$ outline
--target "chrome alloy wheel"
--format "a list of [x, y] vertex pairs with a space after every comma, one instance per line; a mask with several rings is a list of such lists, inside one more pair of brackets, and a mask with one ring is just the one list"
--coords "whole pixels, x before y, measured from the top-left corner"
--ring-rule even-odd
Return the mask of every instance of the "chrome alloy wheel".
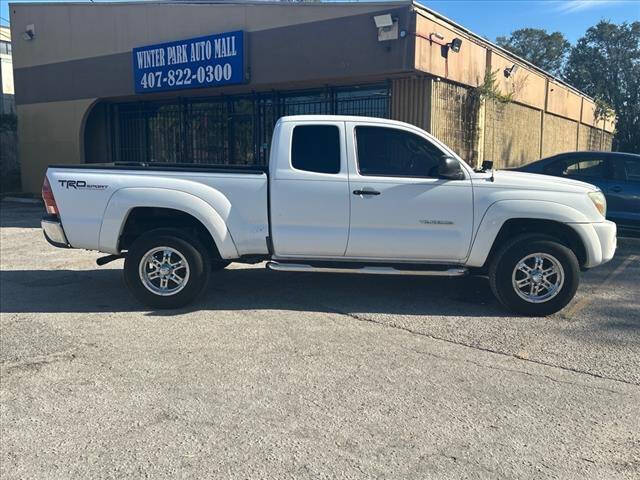
[[139, 274], [141, 282], [148, 290], [157, 295], [164, 296], [169, 296], [174, 295], [181, 291], [187, 284], [189, 277], [190, 271], [188, 263], [183, 255], [173, 248], [166, 246], [161, 246], [149, 250], [142, 258], [139, 265]]
[[549, 254], [545, 253], [533, 253], [521, 259], [516, 265], [513, 271], [512, 278], [512, 284], [515, 291], [521, 298], [530, 303], [542, 303], [550, 300], [556, 296], [560, 291], [564, 283], [564, 270], [560, 262], [556, 258]]

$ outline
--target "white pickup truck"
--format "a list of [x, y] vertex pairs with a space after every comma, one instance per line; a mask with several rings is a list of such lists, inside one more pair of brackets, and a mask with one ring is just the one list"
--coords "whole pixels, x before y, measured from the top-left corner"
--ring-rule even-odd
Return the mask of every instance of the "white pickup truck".
[[50, 166], [42, 189], [47, 212], [41, 223], [46, 239], [55, 246], [94, 250], [111, 254], [98, 260], [99, 265], [124, 256], [124, 279], [134, 296], [153, 308], [176, 308], [192, 301], [204, 290], [211, 273], [233, 262], [254, 263], [264, 261], [269, 269], [282, 271], [447, 276], [486, 275], [498, 300], [507, 308], [526, 315], [547, 315], [562, 309], [572, 299], [578, 286], [580, 271], [610, 261], [616, 249], [616, 224], [605, 220], [606, 206], [603, 194], [593, 185], [554, 177], [507, 171], [474, 171], [449, 148], [424, 131], [409, 124], [377, 118], [337, 116], [296, 116], [280, 118], [274, 129], [268, 169], [158, 163]]

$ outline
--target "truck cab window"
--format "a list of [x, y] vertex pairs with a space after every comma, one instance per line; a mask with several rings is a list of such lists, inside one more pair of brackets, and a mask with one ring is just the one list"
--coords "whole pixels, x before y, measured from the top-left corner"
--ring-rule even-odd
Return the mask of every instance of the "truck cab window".
[[381, 127], [357, 126], [356, 131], [358, 166], [361, 175], [382, 176], [417, 177], [437, 177], [436, 170], [440, 160], [445, 155], [442, 151], [430, 142], [419, 136], [403, 130]]
[[340, 172], [340, 139], [338, 127], [333, 125], [301, 125], [294, 128], [293, 133], [291, 153], [291, 160], [293, 168], [300, 170], [319, 173], [336, 174]]

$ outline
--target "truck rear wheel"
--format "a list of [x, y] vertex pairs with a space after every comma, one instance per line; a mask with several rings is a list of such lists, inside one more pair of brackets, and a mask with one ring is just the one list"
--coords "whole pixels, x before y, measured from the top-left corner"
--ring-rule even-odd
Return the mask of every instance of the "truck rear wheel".
[[183, 237], [166, 230], [148, 232], [136, 240], [127, 253], [124, 266], [124, 279], [132, 294], [142, 303], [153, 308], [164, 309], [179, 308], [192, 302], [203, 290], [208, 282], [210, 269], [206, 251], [196, 239]]
[[580, 274], [578, 261], [573, 251], [553, 238], [536, 235], [522, 235], [508, 242], [498, 251], [489, 268], [489, 278], [491, 287], [498, 300], [508, 309], [529, 316], [546, 316], [557, 312], [566, 306], [573, 298], [579, 285]]

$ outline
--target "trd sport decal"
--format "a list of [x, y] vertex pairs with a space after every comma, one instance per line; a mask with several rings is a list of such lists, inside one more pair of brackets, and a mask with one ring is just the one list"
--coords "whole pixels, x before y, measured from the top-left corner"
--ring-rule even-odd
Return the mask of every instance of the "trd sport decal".
[[72, 189], [94, 190], [103, 190], [107, 188], [107, 185], [89, 184], [85, 181], [81, 180], [58, 180], [58, 181], [62, 187], [67, 189], [74, 188]]

